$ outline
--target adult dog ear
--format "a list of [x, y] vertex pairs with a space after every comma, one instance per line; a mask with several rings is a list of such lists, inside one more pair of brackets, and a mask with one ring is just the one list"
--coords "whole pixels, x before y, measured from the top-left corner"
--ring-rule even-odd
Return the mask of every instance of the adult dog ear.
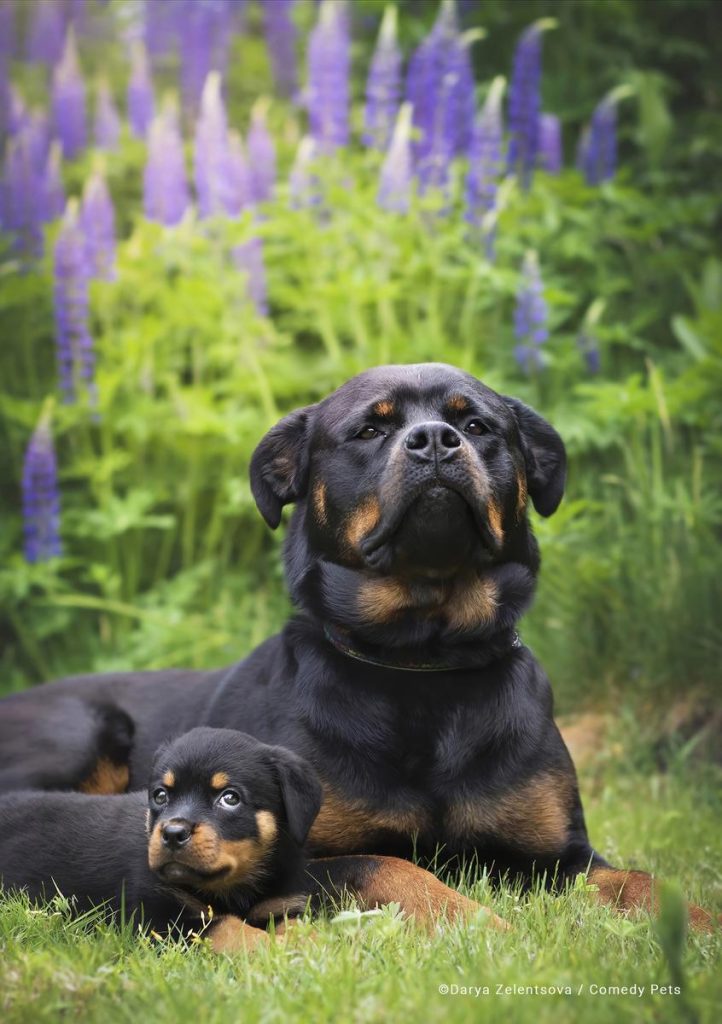
[[315, 771], [308, 762], [283, 747], [274, 747], [270, 753], [279, 779], [288, 828], [290, 835], [299, 845], [303, 845], [322, 804], [323, 793], [320, 781]]
[[268, 525], [274, 530], [279, 526], [283, 506], [301, 497], [306, 485], [308, 462], [307, 452], [310, 421], [315, 405], [294, 411], [287, 415], [266, 434], [254, 451], [250, 465], [250, 477], [251, 489], [258, 508]]
[[566, 476], [566, 453], [564, 443], [555, 429], [540, 415], [517, 399], [504, 396], [504, 400], [514, 413], [518, 425], [526, 468], [528, 492], [538, 513], [545, 517], [552, 515], [560, 504], [564, 491]]

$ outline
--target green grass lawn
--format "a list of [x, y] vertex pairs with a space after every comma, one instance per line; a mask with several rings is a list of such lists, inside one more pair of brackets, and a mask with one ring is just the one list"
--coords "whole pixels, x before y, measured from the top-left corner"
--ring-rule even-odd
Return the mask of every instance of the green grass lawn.
[[[104, 926], [70, 919], [61, 904], [40, 911], [13, 897], [0, 906], [0, 1017], [6, 1024], [45, 1020], [194, 1022], [277, 1021], [382, 1021], [487, 1020], [506, 1012], [516, 1021], [717, 1021], [722, 997], [721, 936], [689, 936], [682, 955], [684, 995], [651, 993], [651, 986], [674, 985], [675, 966], [665, 958], [657, 929], [647, 919], [627, 920], [595, 905], [590, 892], [580, 887], [559, 898], [540, 893], [522, 897], [508, 887], [492, 894], [482, 877], [463, 887], [512, 923], [512, 930], [502, 935], [479, 924], [441, 927], [431, 938], [387, 908], [382, 914], [320, 922], [313, 930], [302, 924], [292, 939], [250, 956], [215, 957], [201, 944], [164, 943]], [[718, 913], [722, 908], [722, 792], [719, 768], [677, 761], [662, 775], [620, 743], [616, 755], [587, 769], [581, 779], [592, 840], [614, 863], [645, 868], [677, 882], [689, 897]], [[572, 994], [519, 994], [511, 986], [571, 986]], [[601, 987], [635, 985], [644, 994], [602, 994]]]

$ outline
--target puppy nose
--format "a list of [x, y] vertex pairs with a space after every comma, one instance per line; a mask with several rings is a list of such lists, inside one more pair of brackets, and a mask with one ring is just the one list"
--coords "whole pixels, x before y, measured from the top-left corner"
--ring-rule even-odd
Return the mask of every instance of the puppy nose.
[[172, 849], [176, 849], [182, 847], [191, 839], [192, 827], [190, 823], [184, 820], [171, 820], [162, 827], [162, 837], [164, 845]]
[[446, 461], [454, 457], [461, 446], [461, 437], [453, 427], [446, 423], [433, 421], [414, 426], [409, 431], [404, 440], [404, 444], [410, 457], [416, 460], [424, 462], [436, 461]]

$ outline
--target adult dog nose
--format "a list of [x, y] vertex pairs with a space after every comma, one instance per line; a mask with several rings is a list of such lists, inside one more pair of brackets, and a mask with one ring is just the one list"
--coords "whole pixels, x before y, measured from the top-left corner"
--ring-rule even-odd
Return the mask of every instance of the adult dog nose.
[[177, 849], [187, 844], [191, 837], [192, 827], [190, 823], [181, 819], [176, 819], [168, 822], [162, 827], [162, 837], [164, 845], [172, 849]]
[[404, 440], [405, 447], [410, 457], [416, 460], [424, 462], [441, 461], [448, 461], [456, 455], [462, 443], [459, 433], [447, 423], [433, 421], [416, 425], [410, 429]]

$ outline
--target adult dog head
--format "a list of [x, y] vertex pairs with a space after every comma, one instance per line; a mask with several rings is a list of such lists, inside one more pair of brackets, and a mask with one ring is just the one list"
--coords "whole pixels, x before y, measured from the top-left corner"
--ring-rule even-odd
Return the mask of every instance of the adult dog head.
[[528, 497], [542, 516], [552, 515], [562, 498], [566, 464], [564, 446], [558, 434], [542, 417], [516, 399], [501, 396], [470, 375], [444, 363], [377, 367], [354, 377], [322, 402], [291, 413], [270, 431], [255, 450], [251, 465], [251, 484], [258, 507], [271, 528], [279, 526], [283, 505], [296, 502], [286, 549], [287, 572], [293, 598], [322, 619], [383, 646], [461, 643], [486, 639], [511, 627], [531, 596], [539, 555], [525, 515]]

